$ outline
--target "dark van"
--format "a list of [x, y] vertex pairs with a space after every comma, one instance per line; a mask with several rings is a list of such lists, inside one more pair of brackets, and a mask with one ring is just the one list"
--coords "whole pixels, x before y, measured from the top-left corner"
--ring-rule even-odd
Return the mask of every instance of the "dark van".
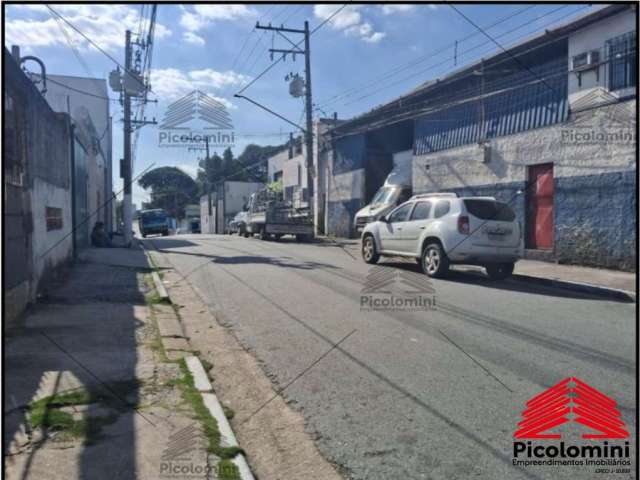
[[145, 210], [141, 211], [138, 220], [140, 232], [143, 238], [152, 234], [160, 234], [166, 237], [169, 233], [169, 226], [168, 217], [165, 211], [161, 209], [154, 209], [152, 210]]

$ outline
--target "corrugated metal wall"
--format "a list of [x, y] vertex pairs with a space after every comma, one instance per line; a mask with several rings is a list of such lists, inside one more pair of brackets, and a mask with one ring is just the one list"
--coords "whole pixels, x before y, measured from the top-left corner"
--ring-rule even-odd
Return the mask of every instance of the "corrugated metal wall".
[[[567, 90], [568, 74], [566, 57], [561, 57], [549, 62], [539, 64], [530, 71], [520, 68], [518, 72], [493, 81], [486, 80], [485, 96], [472, 97], [480, 93], [477, 86], [469, 90], [470, 100], [464, 100], [464, 95], [452, 96], [450, 106], [434, 107], [435, 111], [417, 119], [415, 123], [415, 151], [417, 155], [425, 154], [477, 142], [484, 138], [488, 139], [512, 134], [565, 121], [568, 116]], [[492, 73], [489, 69], [486, 74], [487, 78]]]

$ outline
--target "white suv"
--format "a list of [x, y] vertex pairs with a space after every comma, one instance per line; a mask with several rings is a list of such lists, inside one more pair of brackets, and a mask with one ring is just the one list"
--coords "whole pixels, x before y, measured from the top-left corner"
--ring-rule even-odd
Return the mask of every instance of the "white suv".
[[503, 279], [512, 274], [515, 262], [523, 256], [524, 247], [522, 230], [514, 212], [507, 204], [497, 201], [492, 197], [457, 197], [455, 193], [418, 194], [378, 221], [368, 224], [363, 231], [361, 241], [363, 260], [368, 263], [376, 263], [381, 256], [403, 256], [416, 258], [429, 277], [442, 277], [446, 275], [450, 264], [468, 264], [484, 266], [492, 279]]

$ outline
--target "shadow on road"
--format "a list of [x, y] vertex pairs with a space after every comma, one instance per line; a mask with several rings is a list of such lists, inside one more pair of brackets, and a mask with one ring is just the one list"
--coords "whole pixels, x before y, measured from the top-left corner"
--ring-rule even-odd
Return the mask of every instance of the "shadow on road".
[[[466, 271], [452, 269], [446, 277], [437, 281], [452, 285], [457, 284], [465, 284], [494, 289], [507, 291], [571, 299], [610, 301], [623, 301], [610, 298], [604, 298], [600, 296], [558, 288], [548, 287], [540, 285], [531, 284], [511, 278], [499, 281], [490, 279], [486, 275], [479, 271], [466, 270]], [[401, 259], [389, 259], [379, 263], [385, 265], [415, 272], [421, 272], [420, 266], [414, 261], [408, 262]]]

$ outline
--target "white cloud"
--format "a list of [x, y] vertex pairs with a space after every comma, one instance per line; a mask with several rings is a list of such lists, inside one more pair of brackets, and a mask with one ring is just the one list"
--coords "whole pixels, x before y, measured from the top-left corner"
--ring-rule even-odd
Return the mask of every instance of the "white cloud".
[[[55, 11], [62, 15], [72, 24], [103, 49], [113, 52], [121, 51], [123, 47], [126, 28], [136, 31], [139, 23], [139, 10], [125, 5], [85, 4], [62, 4], [53, 6]], [[85, 39], [62, 20], [52, 18], [48, 9], [41, 5], [21, 5], [15, 12], [22, 10], [29, 11], [37, 14], [35, 18], [22, 19], [9, 17], [6, 22], [5, 39], [6, 44], [14, 44], [26, 47], [67, 45], [67, 36], [75, 46], [82, 50], [96, 50]], [[171, 31], [165, 26], [158, 23], [155, 30], [155, 38], [160, 39], [171, 35]]]
[[153, 90], [160, 100], [173, 101], [197, 89], [201, 90], [222, 103], [228, 108], [237, 108], [228, 99], [216, 96], [213, 92], [225, 87], [242, 84], [249, 80], [247, 76], [231, 71], [219, 72], [211, 69], [195, 70], [186, 72], [173, 68], [167, 68], [165, 69], [155, 69], [151, 71], [150, 81]]
[[[361, 12], [364, 7], [363, 5], [348, 5], [327, 23], [332, 29], [342, 31], [347, 35], [356, 36], [369, 43], [376, 43], [387, 35], [383, 32], [376, 32], [370, 22], [364, 20]], [[336, 10], [336, 6], [331, 4], [320, 4], [314, 6], [314, 15], [321, 20], [325, 20], [332, 16]]]
[[371, 35], [363, 38], [364, 41], [370, 43], [376, 43], [383, 39], [386, 35], [386, 33], [382, 32], [375, 32]]
[[180, 20], [180, 25], [189, 31], [194, 32], [203, 28], [215, 21], [229, 21], [241, 19], [256, 18], [257, 12], [245, 5], [229, 4], [206, 4], [204, 5], [195, 5], [192, 10], [182, 7], [183, 13]]
[[385, 4], [381, 6], [382, 11], [385, 15], [389, 15], [398, 13], [408, 12], [415, 9], [415, 5], [409, 4]]
[[196, 45], [205, 45], [205, 39], [200, 36], [192, 32], [188, 31], [183, 33], [183, 40], [188, 43], [190, 43]]

